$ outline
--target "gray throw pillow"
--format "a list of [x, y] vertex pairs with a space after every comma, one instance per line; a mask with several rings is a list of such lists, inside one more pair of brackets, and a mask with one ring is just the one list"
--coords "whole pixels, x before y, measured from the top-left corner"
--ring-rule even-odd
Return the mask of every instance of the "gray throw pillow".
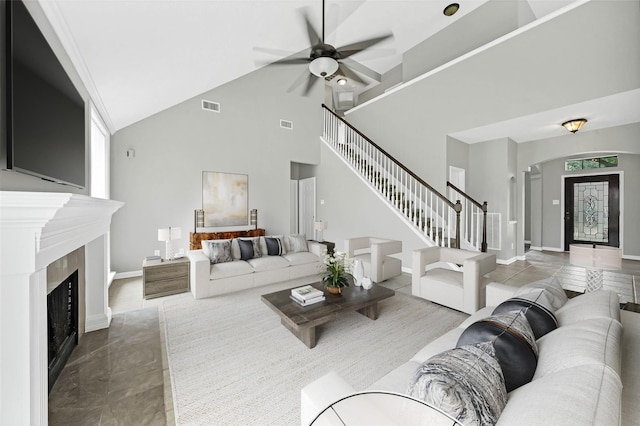
[[446, 351], [434, 356], [421, 365], [414, 374], [410, 381], [408, 388], [408, 394], [413, 397], [424, 401], [428, 404], [446, 413], [462, 424], [467, 425], [495, 425], [507, 402], [507, 394], [501, 368], [496, 356], [494, 348], [490, 341], [460, 347]]
[[240, 250], [241, 256], [241, 260], [248, 260], [254, 258], [261, 257], [261, 251], [259, 245], [259, 238], [247, 239], [237, 239]]
[[288, 235], [289, 250], [291, 253], [300, 252], [307, 252], [308, 248], [306, 239], [304, 235], [294, 234], [294, 235]]
[[265, 242], [267, 249], [267, 254], [270, 256], [280, 256], [287, 253], [284, 248], [284, 245], [281, 239], [277, 237], [265, 237]]
[[203, 244], [207, 244], [207, 249], [203, 250], [203, 252], [207, 253], [211, 264], [230, 262], [233, 261], [231, 250], [231, 240], [209, 240], [201, 242]]

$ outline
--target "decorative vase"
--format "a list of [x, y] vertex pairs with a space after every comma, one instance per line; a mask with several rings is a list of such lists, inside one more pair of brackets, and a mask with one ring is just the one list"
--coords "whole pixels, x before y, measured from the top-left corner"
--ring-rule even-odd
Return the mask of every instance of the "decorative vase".
[[361, 260], [357, 259], [353, 261], [353, 272], [354, 282], [355, 286], [361, 286], [362, 284], [362, 280], [364, 277], [364, 273], [363, 264]]
[[370, 278], [366, 277], [364, 279], [363, 277], [362, 285], [364, 289], [368, 290], [372, 288], [373, 284]]
[[332, 294], [337, 295], [341, 294], [341, 287], [339, 287], [327, 286], [326, 288], [328, 292]]

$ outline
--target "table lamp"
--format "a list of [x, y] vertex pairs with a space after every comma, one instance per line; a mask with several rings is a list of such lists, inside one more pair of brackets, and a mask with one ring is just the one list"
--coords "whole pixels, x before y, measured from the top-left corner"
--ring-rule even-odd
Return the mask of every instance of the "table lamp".
[[158, 241], [164, 241], [166, 245], [165, 246], [166, 253], [165, 254], [165, 259], [170, 260], [174, 258], [174, 251], [172, 243], [173, 240], [177, 240], [181, 238], [181, 227], [170, 227], [168, 228], [162, 228], [158, 229]]
[[603, 285], [603, 269], [621, 269], [621, 250], [616, 247], [592, 244], [570, 244], [570, 263], [574, 265], [583, 267], [585, 268], [586, 288], [586, 292], [599, 290]]
[[320, 242], [324, 241], [323, 236], [323, 231], [327, 229], [328, 225], [328, 222], [322, 221], [317, 221], [315, 222], [314, 223], [314, 228], [316, 231], [316, 239], [319, 243]]

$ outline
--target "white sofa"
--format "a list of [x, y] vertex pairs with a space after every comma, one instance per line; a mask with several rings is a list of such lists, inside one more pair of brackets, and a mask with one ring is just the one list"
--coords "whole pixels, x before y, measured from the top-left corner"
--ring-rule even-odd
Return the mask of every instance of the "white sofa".
[[[459, 249], [436, 247], [430, 247], [413, 251], [412, 258], [412, 294], [431, 301], [466, 313], [472, 314], [485, 306], [485, 287], [491, 280], [484, 276], [496, 269], [496, 254], [482, 253]], [[447, 266], [448, 263], [463, 266], [459, 271]]]
[[261, 257], [242, 260], [237, 237], [231, 240], [233, 261], [212, 264], [210, 259], [202, 249], [188, 251], [187, 255], [191, 261], [190, 268], [190, 290], [196, 300], [278, 282], [301, 278], [308, 278], [301, 283], [310, 283], [319, 281], [319, 275], [324, 269], [322, 258], [327, 249], [325, 244], [313, 241], [306, 241], [308, 251], [291, 252], [288, 236], [279, 236], [284, 244], [285, 253], [278, 256], [268, 256], [264, 237], [242, 238], [244, 240], [258, 239], [261, 250]]
[[[507, 393], [507, 402], [497, 421], [496, 425], [558, 425], [567, 426], [640, 425], [640, 406], [637, 401], [640, 384], [640, 374], [637, 367], [640, 356], [640, 314], [619, 309], [619, 296], [608, 289], [571, 298], [554, 312], [559, 327], [536, 340], [539, 353], [533, 380]], [[478, 320], [492, 314], [494, 307], [488, 306], [472, 315], [459, 326], [428, 344], [413, 357], [370, 386], [368, 390], [385, 391], [406, 395], [410, 379], [420, 365], [433, 356], [455, 347], [464, 330]], [[357, 391], [335, 373], [330, 373], [304, 387], [301, 392], [301, 419], [303, 425], [309, 425], [327, 406]], [[492, 283], [487, 288], [487, 304], [495, 306], [520, 291], [515, 287]], [[394, 417], [385, 407], [367, 407], [366, 418]], [[410, 424], [425, 424], [420, 417]], [[356, 417], [356, 421], [345, 424], [365, 424]], [[358, 413], [358, 407], [351, 406], [349, 411]], [[335, 424], [330, 420], [314, 424]], [[442, 424], [429, 419], [429, 425]], [[543, 279], [542, 284], [550, 283]]]
[[402, 253], [402, 241], [371, 237], [359, 237], [345, 240], [345, 252], [354, 260], [359, 260], [363, 263], [364, 276], [371, 278], [372, 282], [378, 283], [399, 275], [402, 273], [402, 263], [400, 259], [390, 256]]

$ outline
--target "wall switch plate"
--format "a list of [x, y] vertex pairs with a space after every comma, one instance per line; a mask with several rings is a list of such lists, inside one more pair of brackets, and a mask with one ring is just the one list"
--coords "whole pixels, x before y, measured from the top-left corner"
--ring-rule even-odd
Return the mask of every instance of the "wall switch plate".
[[156, 256], [160, 256], [160, 250], [154, 250], [154, 255]]
[[560, 200], [552, 200], [552, 204], [554, 205], [558, 205], [560, 204]]

